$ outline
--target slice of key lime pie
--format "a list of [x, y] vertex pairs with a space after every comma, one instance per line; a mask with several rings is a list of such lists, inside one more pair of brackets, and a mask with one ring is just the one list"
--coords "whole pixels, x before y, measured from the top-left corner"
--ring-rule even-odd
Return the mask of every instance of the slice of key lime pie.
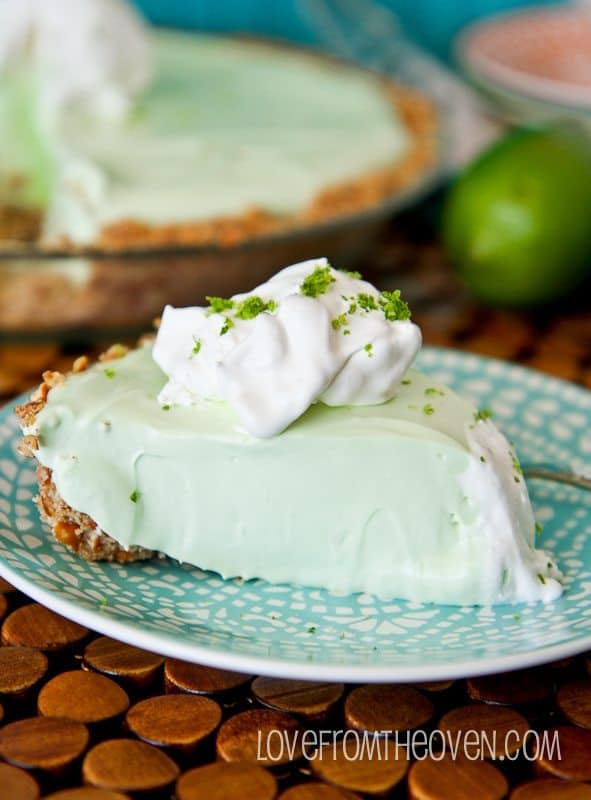
[[165, 308], [156, 338], [129, 352], [115, 347], [94, 367], [80, 361], [68, 377], [50, 373], [32, 401], [17, 410], [25, 433], [24, 446], [39, 461], [40, 509], [59, 539], [88, 559], [130, 560], [160, 553], [220, 574], [354, 592], [454, 604], [476, 604], [555, 599], [561, 592], [558, 572], [545, 552], [534, 548], [535, 523], [527, 491], [514, 450], [488, 417], [449, 389], [410, 368], [421, 344], [421, 334], [399, 292], [380, 292], [356, 274], [341, 272], [320, 259], [290, 266], [251, 292], [229, 298], [210, 297], [208, 307]]

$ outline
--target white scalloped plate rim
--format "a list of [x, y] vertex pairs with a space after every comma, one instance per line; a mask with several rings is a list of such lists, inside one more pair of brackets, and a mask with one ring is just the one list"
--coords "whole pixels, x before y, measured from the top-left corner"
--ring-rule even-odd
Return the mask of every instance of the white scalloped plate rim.
[[[274, 587], [262, 582], [239, 583], [167, 562], [144, 562], [123, 567], [87, 565], [52, 541], [33, 513], [33, 527], [14, 533], [17, 515], [29, 525], [32, 503], [27, 498], [16, 503], [11, 515], [6, 513], [1, 479], [8, 464], [16, 482], [26, 468], [13, 452], [19, 435], [8, 407], [0, 413], [0, 501], [0, 573], [17, 588], [52, 610], [100, 633], [167, 656], [229, 670], [307, 680], [358, 682], [410, 682], [440, 680], [525, 668], [591, 650], [591, 494], [583, 499], [573, 490], [544, 485], [534, 491], [534, 504], [550, 527], [549, 540], [565, 555], [568, 585], [563, 599], [547, 606], [536, 604], [474, 609], [380, 601], [369, 595], [340, 596], [296, 587]], [[591, 472], [591, 393], [573, 384], [505, 362], [441, 348], [424, 348], [419, 365], [480, 403], [492, 406], [497, 422], [515, 438], [520, 453], [538, 450], [543, 434], [546, 460], [561, 459], [561, 466]], [[177, 601], [155, 597], [155, 613], [162, 615], [160, 628], [149, 630], [131, 601], [119, 610], [136, 616], [136, 622], [119, 619], [112, 607], [97, 604], [96, 579], [74, 587], [79, 578], [70, 573], [71, 587], [65, 584], [49, 588], [46, 583], [57, 580], [50, 568], [54, 558], [61, 559], [69, 570], [120, 570], [125, 587], [130, 578], [150, 587], [150, 579], [161, 587], [168, 578], [188, 578], [207, 598], [224, 594], [220, 612], [225, 620], [231, 605], [250, 595], [260, 612], [261, 597], [281, 608], [282, 596], [303, 598], [324, 611], [309, 611], [289, 637], [288, 656], [273, 653], [274, 646], [247, 634], [218, 631], [191, 620], [193, 633], [211, 638], [204, 644], [166, 628], [170, 618], [178, 626]], [[316, 647], [316, 637], [309, 626], [328, 632], [327, 619], [334, 620], [318, 600], [334, 603], [334, 609], [357, 603], [373, 612], [361, 619], [394, 632], [374, 641], [398, 641], [398, 651], [371, 646], [371, 633], [346, 632], [346, 642], [335, 641], [337, 631], [323, 634], [329, 645]], [[273, 614], [268, 610], [261, 617], [261, 630], [268, 633]], [[31, 544], [48, 560], [46, 569], [36, 561], [35, 550], [21, 550]], [[415, 640], [415, 654], [402, 659], [405, 641]], [[421, 636], [435, 640], [435, 656], [432, 648], [422, 651]], [[540, 631], [555, 626], [555, 641], [545, 640]], [[17, 551], [7, 547], [3, 532], [11, 535]], [[83, 596], [76, 602], [67, 594], [73, 588]], [[396, 609], [390, 623], [384, 608]], [[575, 506], [566, 520], [563, 506]], [[500, 652], [491, 652], [490, 641], [497, 642]], [[231, 646], [220, 646], [220, 636]], [[12, 533], [4, 527], [8, 518]]]

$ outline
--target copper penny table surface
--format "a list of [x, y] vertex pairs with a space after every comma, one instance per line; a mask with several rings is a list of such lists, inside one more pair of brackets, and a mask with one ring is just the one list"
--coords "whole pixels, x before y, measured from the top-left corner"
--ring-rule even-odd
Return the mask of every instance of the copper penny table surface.
[[[413, 798], [417, 800], [561, 800], [591, 800], [591, 654], [516, 673], [423, 684], [357, 686], [282, 680], [222, 671], [163, 658], [91, 632], [43, 608], [0, 580], [0, 800], [121, 800], [128, 798], [207, 800], [352, 800], [356, 798]], [[531, 315], [486, 309], [474, 303], [454, 281], [438, 245], [393, 226], [361, 271], [382, 288], [401, 288], [423, 330], [425, 342], [516, 361], [591, 388], [591, 310], [572, 304]], [[67, 370], [76, 356], [93, 348], [69, 344], [0, 344], [0, 401], [31, 388], [44, 368]], [[497, 745], [476, 757], [466, 738], [469, 729], [497, 739]], [[453, 757], [438, 745], [437, 733], [466, 744], [468, 756]], [[560, 756], [537, 747], [530, 730], [558, 737]], [[371, 742], [375, 730], [395, 730], [397, 738], [378, 738], [379, 747], [358, 749], [360, 742]], [[423, 743], [434, 742], [433, 753]], [[285, 752], [278, 752], [282, 736]], [[411, 754], [403, 746], [413, 742]]]

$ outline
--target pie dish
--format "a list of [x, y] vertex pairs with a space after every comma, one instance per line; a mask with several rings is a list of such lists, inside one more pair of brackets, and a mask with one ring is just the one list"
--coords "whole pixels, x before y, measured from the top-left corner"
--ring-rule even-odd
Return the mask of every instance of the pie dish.
[[488, 417], [453, 392], [410, 368], [420, 346], [420, 332], [399, 292], [379, 292], [357, 274], [339, 272], [320, 259], [290, 266], [250, 293], [227, 298], [209, 297], [209, 307], [165, 308], [157, 337], [130, 352], [114, 346], [96, 366], [79, 359], [71, 376], [48, 373], [36, 395], [16, 410], [25, 434], [24, 451], [39, 461], [40, 511], [58, 539], [87, 559], [130, 561], [161, 553], [230, 578], [262, 578], [273, 583], [312, 586], [345, 593], [366, 592], [416, 601], [466, 605], [556, 599], [561, 591], [559, 571], [551, 557], [535, 547], [535, 521], [516, 452]]

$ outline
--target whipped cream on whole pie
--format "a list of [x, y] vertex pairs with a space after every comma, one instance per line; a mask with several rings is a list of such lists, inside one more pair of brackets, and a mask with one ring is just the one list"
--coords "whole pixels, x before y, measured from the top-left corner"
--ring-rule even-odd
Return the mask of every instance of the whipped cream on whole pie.
[[[49, 473], [62, 503], [83, 514], [93, 536], [107, 534], [124, 549], [143, 547], [221, 574], [325, 588], [341, 592], [366, 592], [424, 602], [483, 604], [554, 599], [561, 594], [560, 573], [549, 555], [535, 546], [535, 520], [516, 452], [486, 414], [452, 391], [409, 367], [421, 338], [399, 293], [384, 293], [318, 259], [288, 268], [252, 292], [230, 298], [210, 298], [207, 308], [166, 309], [156, 342], [71, 376], [52, 388], [24, 431], [37, 439], [35, 457]], [[60, 539], [54, 496], [40, 506]], [[76, 527], [69, 512], [68, 544], [75, 543]]]
[[143, 22], [132, 6], [116, 0], [4, 0], [0, 5], [0, 71], [7, 72], [29, 71], [31, 78], [38, 86], [45, 123], [51, 123], [67, 107], [76, 106], [98, 114], [119, 115], [128, 110], [132, 101], [148, 84], [152, 75], [152, 65], [149, 39]]

